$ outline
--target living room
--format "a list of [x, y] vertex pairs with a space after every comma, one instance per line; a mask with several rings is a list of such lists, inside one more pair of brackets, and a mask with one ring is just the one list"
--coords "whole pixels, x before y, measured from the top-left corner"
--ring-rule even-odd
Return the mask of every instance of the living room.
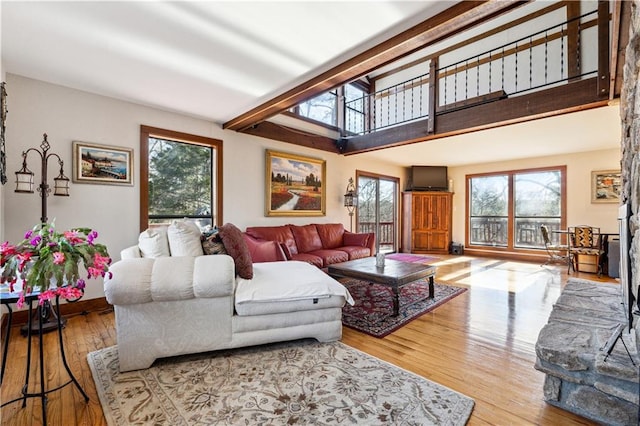
[[[466, 238], [466, 175], [562, 165], [567, 167], [567, 224], [590, 224], [608, 232], [617, 232], [617, 204], [591, 204], [591, 171], [620, 169], [620, 112], [616, 103], [598, 108], [497, 129], [492, 129], [426, 142], [438, 148], [426, 154], [418, 154], [419, 144], [362, 154], [346, 156], [222, 129], [221, 123], [196, 116], [128, 101], [125, 88], [120, 99], [64, 86], [13, 73], [2, 66], [2, 81], [6, 82], [8, 111], [6, 129], [7, 185], [0, 187], [0, 240], [17, 241], [37, 222], [40, 211], [40, 197], [36, 194], [26, 195], [13, 192], [13, 173], [22, 167], [22, 151], [39, 145], [45, 132], [53, 149], [64, 161], [67, 176], [73, 171], [72, 141], [78, 141], [133, 149], [133, 185], [92, 185], [71, 183], [69, 197], [48, 197], [49, 216], [60, 230], [84, 225], [97, 230], [116, 261], [121, 250], [135, 243], [140, 230], [140, 126], [145, 125], [223, 140], [223, 208], [220, 223], [232, 222], [243, 230], [249, 226], [338, 222], [348, 225], [350, 218], [343, 204], [346, 183], [359, 171], [400, 178], [400, 189], [406, 188], [409, 166], [416, 164], [446, 164], [454, 184], [453, 241], [464, 242]], [[326, 160], [326, 214], [321, 217], [265, 217], [265, 153], [267, 149]], [[557, 147], [567, 143], [578, 147], [572, 152], [550, 154], [541, 150], [534, 154], [525, 151], [536, 147], [536, 140], [546, 139], [550, 132], [554, 133], [552, 140], [539, 143]], [[473, 161], [458, 154], [451, 160], [437, 160], [439, 153], [462, 152], [476, 142], [496, 144], [472, 154]], [[87, 286], [83, 300], [102, 299], [105, 293], [98, 281]], [[576, 128], [583, 132], [585, 141], [578, 140]], [[497, 160], [480, 160], [480, 154]], [[38, 179], [38, 170], [34, 161], [33, 171]]]

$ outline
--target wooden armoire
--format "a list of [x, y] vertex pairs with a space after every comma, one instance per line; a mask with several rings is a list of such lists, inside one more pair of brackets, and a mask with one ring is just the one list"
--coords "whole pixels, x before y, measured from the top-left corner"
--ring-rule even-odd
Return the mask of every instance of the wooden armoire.
[[412, 191], [402, 193], [402, 251], [414, 253], [448, 253], [450, 243], [452, 239], [452, 192], [424, 192]]

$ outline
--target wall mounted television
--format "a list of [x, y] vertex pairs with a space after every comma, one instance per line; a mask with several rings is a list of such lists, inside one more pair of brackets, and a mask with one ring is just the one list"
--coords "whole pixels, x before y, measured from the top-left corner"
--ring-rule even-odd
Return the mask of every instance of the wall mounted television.
[[448, 191], [448, 183], [447, 166], [411, 166], [411, 175], [410, 190], [417, 191], [423, 190], [424, 191]]

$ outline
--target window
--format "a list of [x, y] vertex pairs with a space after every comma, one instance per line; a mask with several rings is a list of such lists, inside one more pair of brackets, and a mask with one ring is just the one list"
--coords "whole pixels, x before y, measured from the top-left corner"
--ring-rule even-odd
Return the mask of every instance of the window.
[[337, 89], [324, 93], [300, 104], [297, 107], [299, 115], [330, 125], [335, 126], [337, 125], [337, 99], [338, 101]]
[[222, 140], [213, 139], [145, 126], [141, 126], [141, 212], [140, 227], [142, 231], [152, 225], [167, 224], [174, 219], [188, 218], [193, 220], [202, 228], [208, 225], [221, 225], [222, 199]]
[[347, 133], [358, 134], [363, 134], [368, 128], [366, 117], [367, 92], [359, 87], [352, 84], [344, 85], [345, 107], [345, 129]]
[[398, 222], [397, 218], [398, 204], [398, 196], [399, 178], [386, 176], [360, 171], [356, 171], [358, 201], [357, 214], [357, 232], [373, 232], [376, 236], [376, 250], [382, 252], [395, 252], [397, 248]]
[[469, 214], [467, 238], [469, 246], [480, 246], [510, 249], [544, 249], [544, 243], [540, 230], [541, 225], [545, 225], [551, 230], [565, 228], [565, 216], [566, 196], [564, 192], [566, 175], [566, 166], [549, 168], [517, 171], [471, 176], [467, 176], [468, 190], [468, 210]]

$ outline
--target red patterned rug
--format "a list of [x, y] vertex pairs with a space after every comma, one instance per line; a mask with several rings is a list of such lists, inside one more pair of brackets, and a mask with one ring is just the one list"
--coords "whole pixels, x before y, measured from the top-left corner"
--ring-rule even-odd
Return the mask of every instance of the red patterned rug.
[[428, 283], [426, 279], [405, 285], [400, 291], [400, 311], [397, 317], [392, 316], [393, 304], [393, 293], [390, 287], [350, 278], [345, 278], [338, 280], [346, 286], [356, 302], [354, 306], [344, 305], [342, 319], [343, 325], [376, 337], [381, 338], [400, 328], [418, 317], [432, 310], [468, 289], [435, 283], [435, 295], [433, 299], [429, 298]]

